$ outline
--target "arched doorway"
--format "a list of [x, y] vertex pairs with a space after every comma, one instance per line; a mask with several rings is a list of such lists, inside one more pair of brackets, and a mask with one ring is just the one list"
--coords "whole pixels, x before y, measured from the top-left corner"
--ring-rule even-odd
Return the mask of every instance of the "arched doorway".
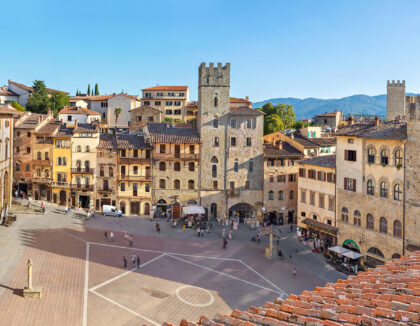
[[239, 203], [237, 204], [232, 206], [229, 210], [229, 217], [239, 216], [241, 223], [246, 218], [252, 218], [253, 208], [250, 204], [246, 203]]
[[217, 205], [216, 203], [212, 203], [210, 207], [210, 214], [211, 212], [210, 217], [213, 218], [217, 218]]
[[59, 202], [61, 205], [65, 205], [67, 201], [66, 194], [67, 193], [63, 190], [61, 190], [59, 194]]
[[189, 200], [187, 203], [187, 205], [197, 205], [197, 201], [193, 200]]
[[173, 202], [172, 208], [173, 218], [177, 218], [176, 219], [180, 217], [181, 213], [181, 207], [179, 203], [180, 202], [175, 202], [174, 204]]
[[278, 224], [282, 225], [284, 223], [283, 218], [284, 217], [278, 218], [278, 215], [276, 211], [270, 211], [268, 214], [268, 218], [270, 223], [273, 224]]
[[163, 199], [161, 199], [157, 202], [156, 207], [156, 211], [158, 218], [162, 217], [164, 212], [166, 215], [167, 206], [167, 202]]
[[120, 201], [120, 209], [123, 214], [126, 214], [126, 204], [123, 200], [121, 203]]
[[145, 203], [144, 206], [144, 215], [150, 215], [150, 205], [149, 203]]
[[373, 268], [379, 265], [384, 265], [385, 263], [385, 258], [383, 254], [378, 248], [372, 247], [368, 249], [366, 258], [366, 265], [369, 267], [373, 267]]

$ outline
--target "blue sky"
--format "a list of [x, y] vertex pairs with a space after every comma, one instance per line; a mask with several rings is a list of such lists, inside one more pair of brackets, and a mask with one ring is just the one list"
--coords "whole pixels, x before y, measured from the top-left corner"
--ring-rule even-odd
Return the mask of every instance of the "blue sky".
[[0, 53], [0, 84], [6, 84], [8, 79], [28, 84], [37, 79], [45, 80], [47, 86], [75, 93], [76, 88], [86, 92], [87, 84], [99, 83], [101, 93], [126, 92], [139, 95], [142, 88], [157, 85], [189, 85], [193, 100], [197, 95], [197, 72], [200, 62], [231, 62], [231, 95], [239, 97], [249, 96], [254, 101], [277, 97], [306, 97], [335, 98], [361, 93], [371, 95], [386, 93], [386, 79], [406, 79], [407, 91], [420, 92], [420, 23], [418, 16], [420, 1], [314, 1], [253, 1], [183, 0], [140, 1], [106, 1], [46, 1], [21, 0], [3, 2], [0, 23], [2, 46]]

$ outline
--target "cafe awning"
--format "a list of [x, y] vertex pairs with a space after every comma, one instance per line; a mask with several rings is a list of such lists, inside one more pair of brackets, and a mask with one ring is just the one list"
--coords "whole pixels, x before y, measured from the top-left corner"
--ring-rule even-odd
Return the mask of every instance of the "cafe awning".
[[331, 225], [323, 223], [313, 219], [309, 218], [306, 218], [301, 222], [312, 228], [318, 231], [328, 234], [332, 236], [336, 236], [338, 231], [338, 229]]
[[205, 210], [202, 206], [198, 206], [194, 205], [195, 206], [187, 206], [183, 207], [183, 213], [187, 215], [192, 214], [190, 215], [197, 214], [205, 214]]
[[356, 252], [352, 251], [348, 251], [342, 254], [342, 255], [351, 259], [357, 259], [362, 257], [364, 256]]
[[336, 246], [328, 248], [328, 250], [339, 254], [343, 254], [349, 252], [350, 250], [340, 246]]

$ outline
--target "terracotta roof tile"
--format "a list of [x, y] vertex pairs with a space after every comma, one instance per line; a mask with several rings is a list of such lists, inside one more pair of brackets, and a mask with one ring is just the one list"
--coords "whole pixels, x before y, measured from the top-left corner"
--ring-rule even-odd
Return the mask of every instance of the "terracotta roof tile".
[[381, 139], [394, 139], [399, 140], [406, 139], [407, 135], [407, 127], [405, 122], [389, 121], [383, 122], [382, 120], [377, 126], [373, 120], [368, 122], [356, 123], [351, 125], [347, 125], [339, 128], [336, 133], [337, 136], [352, 136], [360, 138]]
[[[30, 92], [34, 91], [33, 90], [33, 87], [29, 86], [19, 83], [9, 80], [8, 79], [9, 84], [13, 84], [18, 87]], [[52, 93], [53, 92], [58, 92], [68, 94], [70, 93], [66, 92], [49, 88], [46, 88], [48, 92]]]
[[60, 110], [58, 114], [77, 114], [96, 115], [101, 115], [101, 114], [95, 111], [87, 109], [88, 108], [73, 106], [65, 106], [64, 108]]
[[302, 145], [306, 148], [319, 148], [320, 146], [312, 141], [312, 139], [310, 139], [299, 134], [295, 133], [293, 135], [293, 139]]
[[90, 124], [84, 123], [78, 123], [77, 127], [74, 130], [74, 132], [81, 133], [99, 133], [99, 128], [98, 124], [94, 123]]
[[146, 143], [143, 135], [131, 134], [118, 134], [116, 138], [116, 143], [118, 148], [127, 149], [152, 149], [151, 145]]
[[5, 96], [19, 96], [19, 95], [15, 93], [10, 90], [9, 90], [7, 86], [2, 86], [4, 87], [0, 87], [0, 95]]
[[334, 154], [332, 155], [328, 155], [318, 156], [298, 161], [299, 164], [306, 164], [331, 168], [335, 168], [336, 164], [336, 155]]
[[334, 117], [336, 116], [338, 112], [332, 112], [328, 113], [320, 114], [316, 115], [316, 117]]
[[99, 149], [116, 149], [117, 147], [117, 143], [116, 136], [113, 134], [101, 134], [99, 143], [97, 147]]
[[[262, 146], [264, 146], [264, 157], [271, 158], [283, 158], [281, 157], [288, 158], [292, 157], [299, 158], [303, 158], [304, 154], [300, 151], [291, 145], [289, 143], [280, 141], [276, 141], [276, 146], [271, 143], [266, 143]], [[281, 148], [279, 148], [279, 142], [281, 142]]]
[[198, 131], [194, 128], [189, 126], [177, 126], [173, 124], [165, 123], [147, 123], [147, 134], [149, 135], [151, 143], [200, 143], [200, 139]]
[[142, 91], [186, 91], [188, 90], [188, 86], [153, 86], [155, 87], [151, 87], [142, 89]]
[[230, 103], [250, 103], [249, 99], [247, 98], [248, 99], [239, 98], [235, 98], [231, 97], [229, 100]]
[[0, 114], [4, 114], [21, 115], [22, 113], [22, 112], [15, 110], [16, 109], [0, 106]]
[[53, 120], [52, 121], [47, 123], [34, 133], [39, 135], [41, 134], [46, 135], [51, 135], [60, 128], [61, 123], [57, 121]]
[[15, 129], [32, 129], [36, 127], [40, 122], [38, 121], [42, 121], [48, 118], [50, 116], [46, 114], [44, 114], [30, 113], [29, 116], [25, 117], [22, 117], [22, 122], [17, 125], [15, 125]]
[[81, 100], [97, 101], [101, 101], [108, 100], [108, 99], [113, 97], [114, 95], [112, 94], [110, 95], [101, 95], [83, 96], [75, 96], [70, 98], [70, 101]]
[[261, 111], [257, 109], [253, 109], [245, 106], [243, 107], [230, 107], [230, 114], [233, 115], [255, 115], [255, 116], [259, 115], [263, 115], [265, 114]]

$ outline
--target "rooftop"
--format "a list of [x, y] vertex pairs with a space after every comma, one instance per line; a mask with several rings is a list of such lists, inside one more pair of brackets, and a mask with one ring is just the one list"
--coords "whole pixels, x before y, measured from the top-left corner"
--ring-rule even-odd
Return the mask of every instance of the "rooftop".
[[117, 147], [123, 149], [152, 149], [151, 145], [147, 144], [143, 135], [131, 134], [118, 134], [116, 138]]
[[200, 139], [198, 131], [194, 128], [190, 126], [165, 123], [147, 123], [147, 132], [150, 136], [151, 143], [200, 143]]
[[374, 269], [370, 269], [366, 272], [361, 272], [356, 276], [349, 276], [347, 280], [339, 280], [335, 283], [328, 283], [323, 287], [317, 287], [312, 291], [304, 291], [299, 295], [291, 294], [285, 299], [277, 299], [273, 302], [266, 302], [263, 307], [249, 307], [248, 311], [234, 310], [230, 315], [218, 314], [212, 319], [202, 316], [197, 323], [191, 323], [184, 320], [179, 324], [184, 326], [205, 325], [222, 325], [243, 326], [247, 325], [272, 326], [277, 325], [281, 326], [294, 325], [318, 326], [363, 325], [368, 326], [419, 325], [420, 321], [420, 250], [387, 263]]
[[381, 139], [388, 139], [401, 140], [406, 139], [407, 135], [407, 127], [405, 122], [391, 121], [381, 121], [377, 124], [373, 121], [369, 121], [365, 122], [359, 122], [352, 124], [347, 125], [340, 127], [335, 134], [337, 136], [352, 136], [360, 138]]
[[101, 134], [99, 143], [97, 147], [99, 149], [116, 149], [117, 147], [116, 135], [114, 134]]
[[306, 148], [319, 148], [320, 146], [312, 141], [313, 140], [294, 132], [292, 140], [293, 139], [302, 145]]
[[188, 86], [153, 86], [155, 87], [151, 87], [142, 89], [142, 91], [186, 91], [188, 90]]
[[335, 145], [336, 143], [336, 138], [334, 137], [321, 137], [317, 138], [310, 138], [310, 142], [311, 141], [319, 146], [323, 147], [324, 146], [328, 146]]
[[90, 124], [82, 123], [78, 123], [75, 127], [74, 132], [77, 133], [99, 133], [99, 128], [98, 124], [94, 123]]
[[[11, 80], [8, 80], [9, 84], [12, 84], [16, 86], [29, 92], [31, 92], [33, 91], [33, 87], [29, 86], [19, 83], [15, 82]], [[53, 92], [58, 92], [68, 94], [70, 93], [66, 92], [49, 88], [46, 88], [48, 92], [52, 93]]]
[[36, 127], [41, 122], [50, 117], [48, 114], [47, 114], [30, 113], [26, 118], [22, 116], [22, 120], [23, 119], [21, 123], [17, 125], [15, 125], [15, 129], [32, 129]]
[[335, 168], [336, 166], [336, 156], [334, 153], [333, 155], [329, 155], [317, 156], [310, 158], [304, 159], [297, 162], [300, 164], [306, 164], [331, 168]]
[[261, 111], [257, 109], [253, 109], [245, 106], [241, 107], [230, 107], [230, 114], [233, 115], [252, 115], [256, 116], [260, 115], [264, 115], [265, 114]]
[[327, 112], [325, 113], [316, 115], [316, 117], [334, 117], [340, 112]]
[[17, 94], [8, 89], [8, 86], [2, 86], [4, 87], [0, 87], [0, 95], [3, 96], [18, 96]]
[[23, 114], [23, 113], [12, 108], [11, 108], [0, 106], [0, 114], [7, 114], [18, 115]]
[[140, 100], [140, 97], [136, 95], [131, 95], [124, 93], [118, 93], [120, 94], [113, 93], [115, 94], [105, 95], [93, 95], [79, 96], [75, 96], [70, 98], [70, 101], [80, 100], [95, 101], [105, 101], [111, 98], [118, 96], [124, 96], [134, 100]]
[[237, 98], [231, 97], [229, 100], [230, 103], [250, 103], [250, 101], [248, 97], [248, 95], [245, 99], [243, 98]]
[[[301, 158], [305, 155], [303, 153], [291, 145], [289, 143], [278, 140], [274, 146], [272, 143], [264, 143], [264, 157], [273, 158], [288, 158], [292, 157], [297, 158]], [[281, 148], [279, 148], [280, 143], [281, 144]]]
[[37, 129], [36, 134], [41, 135], [51, 135], [59, 128], [60, 128], [61, 123], [57, 121], [53, 120], [51, 120], [51, 121], [47, 123], [38, 130]]
[[80, 106], [64, 106], [66, 107], [62, 108], [58, 114], [78, 114], [97, 115], [102, 115], [98, 112], [94, 111], [84, 108]]
[[60, 127], [58, 131], [54, 134], [54, 138], [71, 138], [73, 134], [73, 128], [66, 128], [66, 126], [64, 125], [60, 125]]

